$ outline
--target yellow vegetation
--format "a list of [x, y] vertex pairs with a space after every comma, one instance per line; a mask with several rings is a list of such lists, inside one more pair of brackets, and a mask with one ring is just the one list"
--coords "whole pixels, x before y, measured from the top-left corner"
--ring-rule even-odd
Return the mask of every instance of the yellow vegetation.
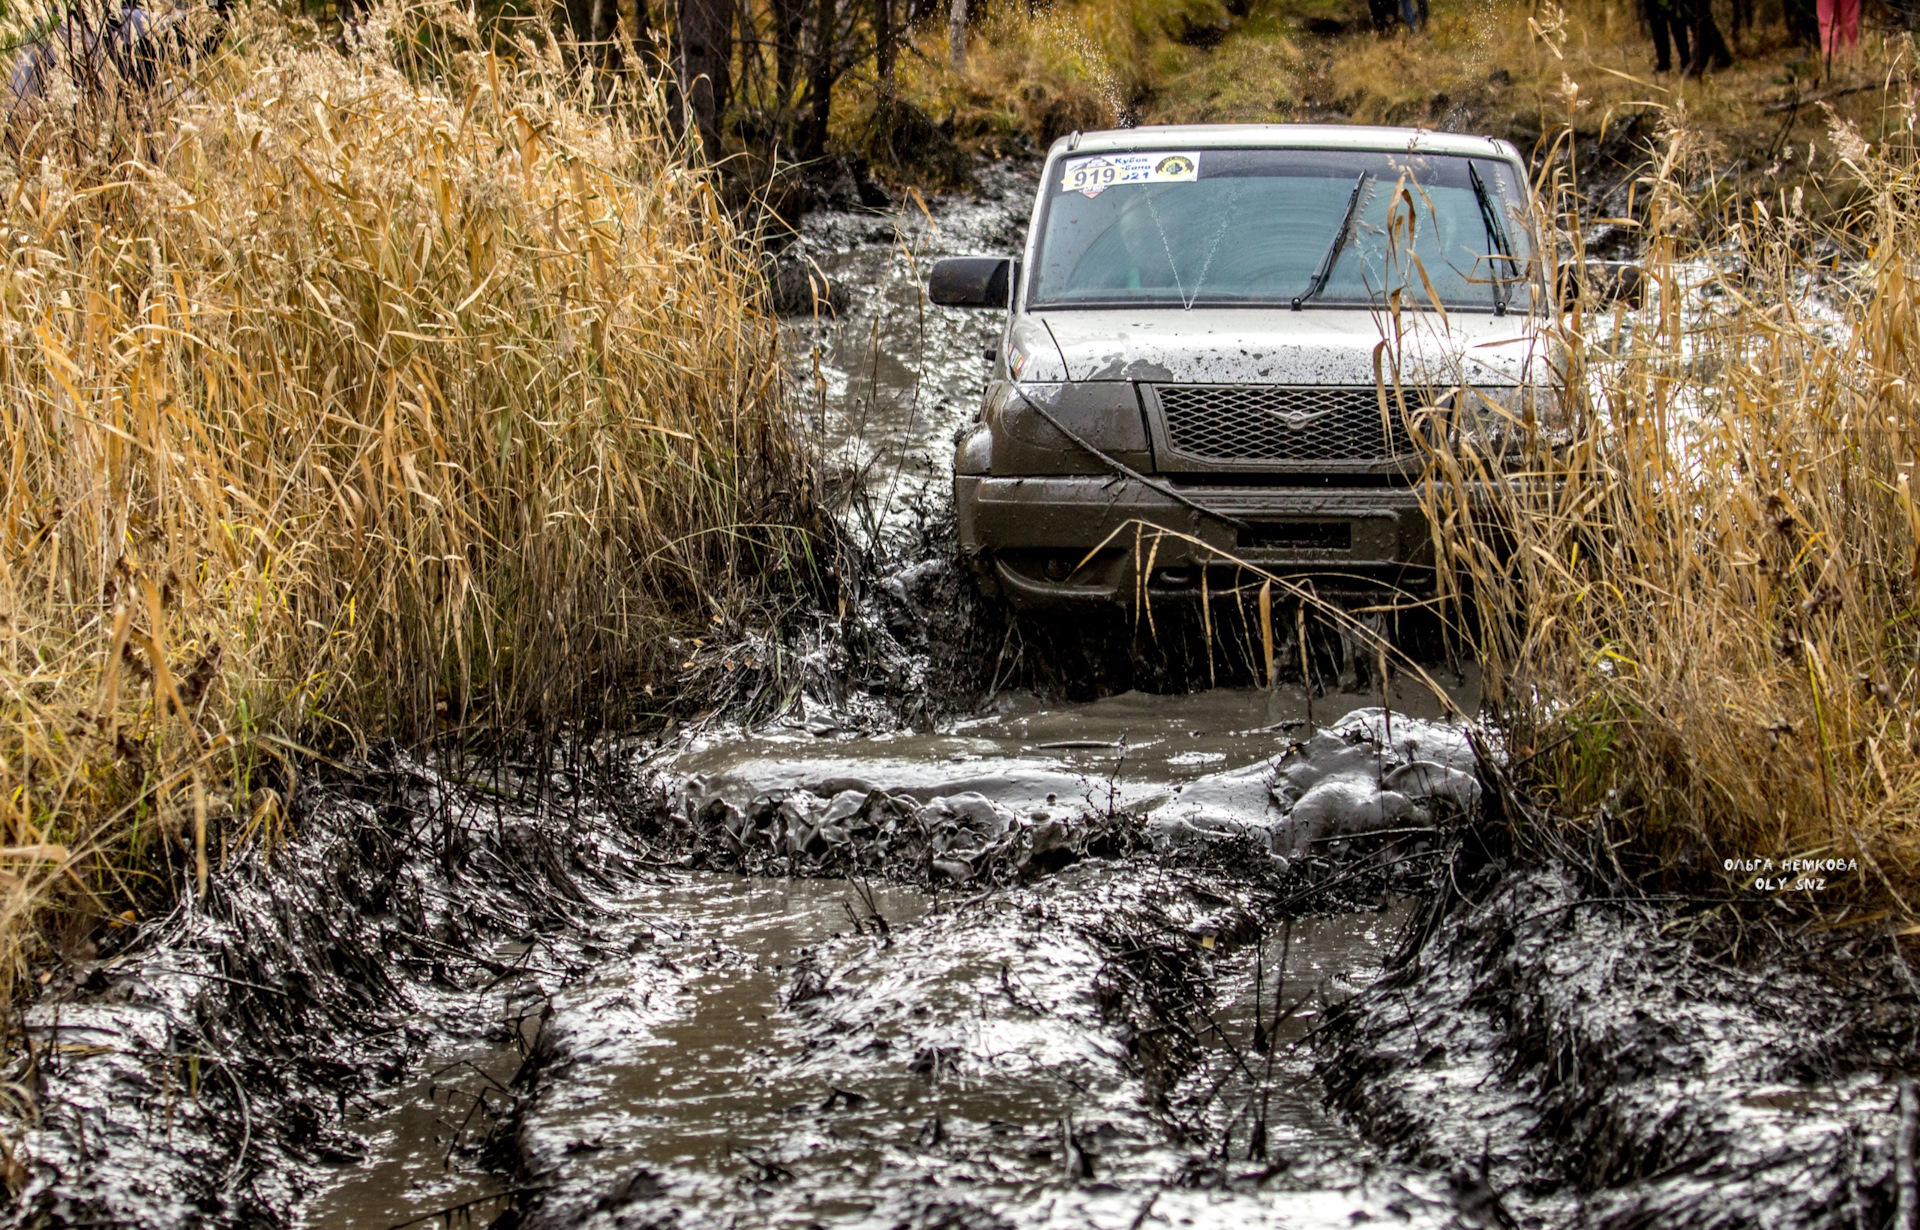
[[[1653, 50], [1632, 0], [1569, 0], [1563, 5], [1515, 0], [1433, 0], [1426, 30], [1379, 35], [1365, 27], [1364, 5], [1316, 0], [1060, 0], [1031, 9], [1019, 0], [993, 0], [975, 20], [965, 74], [949, 71], [944, 23], [931, 19], [910, 33], [915, 52], [900, 57], [898, 93], [963, 140], [997, 152], [1039, 147], [1072, 130], [1142, 123], [1331, 121], [1429, 126], [1509, 137], [1528, 153], [1539, 138], [1568, 122], [1615, 158], [1635, 157], [1672, 113], [1685, 113], [1686, 124], [1746, 178], [1780, 163], [1789, 177], [1805, 170], [1781, 155], [1824, 140], [1822, 102], [1874, 135], [1878, 87], [1903, 45], [1900, 36], [1868, 29], [1859, 55], [1827, 64], [1810, 48], [1793, 43], [1778, 21], [1733, 34], [1736, 63], [1696, 81], [1653, 71]], [[870, 78], [855, 74], [843, 88], [858, 96], [871, 90]], [[847, 108], [844, 123], [857, 124], [867, 108]]]
[[761, 310], [757, 255], [664, 130], [657, 99], [643, 92], [590, 107], [550, 44], [496, 57], [457, 9], [377, 7], [349, 55], [267, 9], [245, 10], [225, 53], [180, 88], [134, 99], [63, 99], [0, 174], [0, 843], [0, 995], [4, 999], [33, 917], [56, 889], [84, 916], [152, 896], [154, 876], [204, 883], [233, 845], [275, 836], [295, 744], [347, 745], [476, 727], [537, 730], [602, 715], [622, 685], [659, 664], [668, 634], [736, 616], [762, 576], [803, 565], [809, 472], [782, 417], [776, 328]]
[[[1859, 203], [1845, 232], [1809, 221], [1802, 193], [1789, 189], [1756, 200], [1737, 219], [1703, 219], [1688, 186], [1713, 167], [1690, 132], [1672, 132], [1648, 182], [1645, 267], [1654, 292], [1645, 309], [1590, 309], [1569, 319], [1568, 437], [1551, 448], [1537, 436], [1525, 469], [1506, 476], [1465, 450], [1443, 455], [1433, 500], [1453, 578], [1476, 601], [1489, 681], [1529, 778], [1568, 817], [1600, 817], [1658, 867], [1722, 876], [1727, 859], [1858, 858], [1860, 874], [1830, 877], [1911, 920], [1920, 865], [1920, 427], [1920, 292], [1911, 258], [1920, 240], [1919, 154], [1911, 135], [1870, 144], [1839, 122], [1828, 138], [1843, 160], [1825, 176]], [[1496, 488], [1478, 525], [1460, 494], [1474, 477]], [[1883, 102], [1911, 122], [1911, 89], [1905, 82]], [[1749, 885], [1755, 869], [1743, 866], [1727, 878]]]

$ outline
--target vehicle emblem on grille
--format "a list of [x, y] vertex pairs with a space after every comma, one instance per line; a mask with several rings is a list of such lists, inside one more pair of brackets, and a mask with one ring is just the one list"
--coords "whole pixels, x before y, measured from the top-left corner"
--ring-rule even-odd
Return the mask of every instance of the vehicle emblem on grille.
[[1401, 423], [1385, 421], [1378, 411], [1376, 390], [1368, 386], [1165, 385], [1155, 386], [1162, 424], [1171, 453], [1200, 465], [1270, 462], [1289, 464], [1330, 460], [1355, 461], [1387, 460], [1412, 451]]
[[1318, 410], [1289, 410], [1268, 406], [1258, 406], [1259, 410], [1272, 418], [1277, 420], [1291, 430], [1298, 432], [1327, 417], [1334, 412], [1334, 407], [1328, 407]]

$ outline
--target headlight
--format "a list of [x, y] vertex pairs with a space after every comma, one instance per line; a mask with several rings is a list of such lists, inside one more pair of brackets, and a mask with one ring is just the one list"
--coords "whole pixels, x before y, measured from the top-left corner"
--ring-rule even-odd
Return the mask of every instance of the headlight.
[[[1071, 447], [1034, 407], [1039, 406], [1058, 419], [1064, 414], [1076, 421], [1069, 425], [1103, 434], [1098, 416], [1089, 424], [1084, 387], [1058, 382], [1020, 382], [1005, 388], [1005, 394], [989, 412], [988, 422], [1003, 433], [1026, 444], [1048, 447]], [[1074, 397], [1071, 412], [1068, 407], [1069, 396], [1077, 393], [1081, 396]]]
[[1007, 347], [1008, 370], [1015, 380], [1030, 382], [1055, 382], [1065, 380], [1067, 374], [1061, 363], [1058, 350], [1043, 324], [1023, 319], [1016, 321], [1010, 331]]
[[1115, 453], [1142, 453], [1148, 448], [1134, 386], [1126, 381], [1050, 383], [1024, 382], [996, 386], [987, 405], [986, 421], [1001, 437], [1025, 446], [1079, 453], [1079, 446], [1067, 439], [1040, 413], [1039, 407], [1078, 438], [1104, 451]]
[[1442, 420], [1446, 423], [1449, 437], [1457, 442], [1470, 444], [1483, 452], [1499, 454], [1513, 452], [1542, 437], [1551, 442], [1558, 434], [1563, 419], [1560, 400], [1555, 389], [1540, 385], [1509, 385], [1505, 386], [1460, 386], [1442, 398]]

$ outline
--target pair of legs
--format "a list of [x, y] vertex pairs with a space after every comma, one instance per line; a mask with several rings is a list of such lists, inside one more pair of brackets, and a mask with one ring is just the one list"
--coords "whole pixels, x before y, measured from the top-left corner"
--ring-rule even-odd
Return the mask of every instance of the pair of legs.
[[[1712, 11], [1712, 0], [1645, 0], [1645, 14], [1654, 35], [1657, 71], [1667, 71], [1676, 62], [1685, 67], [1690, 75], [1699, 76], [1709, 67], [1726, 68], [1732, 63], [1731, 53]], [[1677, 61], [1670, 59], [1669, 39], [1679, 53]]]
[[1673, 63], [1672, 52], [1677, 50], [1679, 63], [1684, 66], [1689, 63], [1689, 44], [1686, 24], [1667, 0], [1647, 0], [1646, 17], [1650, 26], [1656, 57], [1656, 71], [1664, 73], [1671, 70]]
[[1817, 8], [1822, 54], [1828, 58], [1852, 51], [1858, 44], [1860, 17], [1860, 0], [1818, 0]]

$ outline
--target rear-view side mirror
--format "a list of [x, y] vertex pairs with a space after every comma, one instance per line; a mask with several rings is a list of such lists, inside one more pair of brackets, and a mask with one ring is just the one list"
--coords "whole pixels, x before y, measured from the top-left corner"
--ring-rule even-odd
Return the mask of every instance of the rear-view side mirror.
[[1010, 306], [1012, 287], [1019, 274], [1020, 262], [1011, 258], [971, 256], [939, 259], [933, 264], [929, 279], [929, 297], [933, 303], [947, 306], [1003, 309]]
[[1590, 308], [1606, 307], [1619, 302], [1637, 305], [1643, 301], [1646, 290], [1644, 272], [1639, 265], [1629, 262], [1590, 260], [1563, 264], [1557, 271], [1557, 292], [1560, 303], [1567, 308], [1577, 301]]

